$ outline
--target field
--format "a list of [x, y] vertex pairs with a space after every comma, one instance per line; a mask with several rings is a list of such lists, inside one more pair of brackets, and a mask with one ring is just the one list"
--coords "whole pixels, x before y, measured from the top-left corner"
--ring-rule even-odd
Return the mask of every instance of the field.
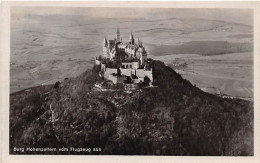
[[[13, 14], [11, 20], [11, 48], [10, 79], [10, 89], [11, 93], [34, 86], [54, 83], [58, 80], [64, 80], [64, 78], [77, 76], [89, 68], [93, 65], [95, 56], [102, 54], [102, 46], [104, 35], [109, 39], [115, 38], [116, 27], [119, 26], [123, 41], [128, 40], [130, 32], [133, 32], [135, 39], [141, 38], [144, 45], [152, 58], [164, 61], [175, 69], [194, 84], [206, 91], [214, 93], [218, 93], [236, 96], [253, 98], [253, 52], [253, 30], [252, 26], [248, 25], [216, 20], [211, 20], [192, 18], [151, 19], [117, 18], [95, 18], [86, 16], [72, 15], [30, 15], [22, 14], [17, 16]], [[185, 63], [188, 65], [180, 66], [172, 66]]]
[[[198, 87], [207, 92], [224, 95], [234, 96], [246, 98], [253, 98], [253, 57], [252, 52], [247, 52], [245, 53], [237, 53], [227, 54], [208, 56], [203, 56], [195, 54], [190, 54], [182, 55], [182, 57], [179, 55], [164, 56], [162, 57], [158, 56], [154, 58], [164, 61], [168, 65], [172, 67], [177, 72], [190, 81]], [[181, 66], [185, 64], [185, 66]], [[178, 63], [178, 65], [175, 64]]]

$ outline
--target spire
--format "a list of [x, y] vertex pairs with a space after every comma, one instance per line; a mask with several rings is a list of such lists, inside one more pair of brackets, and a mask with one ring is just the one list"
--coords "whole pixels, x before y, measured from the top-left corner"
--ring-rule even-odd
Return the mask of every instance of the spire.
[[105, 35], [104, 40], [104, 46], [107, 46], [108, 44], [106, 37]]
[[133, 46], [134, 44], [134, 38], [132, 33], [131, 31], [130, 38], [130, 42]]
[[119, 43], [120, 39], [120, 33], [118, 25], [117, 28], [117, 32], [116, 39]]
[[131, 40], [135, 39], [133, 37], [132, 31], [130, 35], [130, 40]]
[[138, 38], [138, 46], [141, 47], [141, 39]]
[[117, 25], [117, 33], [121, 33], [119, 31], [119, 27]]

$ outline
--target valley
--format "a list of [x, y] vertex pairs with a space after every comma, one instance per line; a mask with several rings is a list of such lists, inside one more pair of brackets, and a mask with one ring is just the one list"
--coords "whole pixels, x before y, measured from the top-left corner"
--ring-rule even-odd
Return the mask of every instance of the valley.
[[17, 16], [13, 15], [11, 24], [11, 36], [10, 81], [10, 92], [13, 93], [31, 87], [41, 85], [52, 84], [59, 80], [69, 77], [75, 77], [81, 74], [92, 66], [94, 62], [94, 57], [102, 53], [102, 38], [108, 33], [107, 37], [113, 37], [117, 25], [119, 24], [123, 40], [128, 40], [129, 34], [132, 32], [143, 41], [143, 44], [147, 47], [148, 55], [155, 59], [159, 59], [170, 65], [174, 62], [179, 64], [186, 63], [185, 67], [172, 67], [184, 77], [203, 90], [212, 93], [249, 98], [253, 98], [253, 26], [223, 21], [192, 18], [147, 19], [138, 19], [130, 18], [126, 19], [114, 18], [102, 18], [96, 19], [92, 17], [86, 17], [75, 15], [69, 15], [65, 18], [60, 15], [49, 16], [47, 15], [25, 15]]

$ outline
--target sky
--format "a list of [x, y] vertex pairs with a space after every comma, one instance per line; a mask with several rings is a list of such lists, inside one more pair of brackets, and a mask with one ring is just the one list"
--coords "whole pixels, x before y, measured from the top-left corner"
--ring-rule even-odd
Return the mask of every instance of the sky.
[[253, 10], [249, 9], [222, 9], [218, 8], [213, 9], [201, 8], [202, 9], [196, 8], [101, 8], [73, 7], [17, 7], [12, 8], [12, 13], [15, 14], [24, 15], [28, 14], [33, 15], [79, 15], [91, 17], [104, 18], [131, 18], [152, 19], [156, 19], [179, 18], [199, 18], [211, 20], [221, 20], [231, 22], [244, 24], [251, 25], [253, 24]]

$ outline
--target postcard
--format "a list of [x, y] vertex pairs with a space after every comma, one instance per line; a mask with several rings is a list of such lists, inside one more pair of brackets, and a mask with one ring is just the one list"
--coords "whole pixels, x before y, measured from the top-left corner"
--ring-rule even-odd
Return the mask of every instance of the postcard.
[[259, 77], [259, 57], [259, 22], [260, 2], [143, 2], [139, 1], [73, 2], [21, 2], [4, 1], [2, 9], [2, 40], [1, 79], [2, 157], [2, 162], [33, 162], [47, 159], [47, 162], [66, 161], [70, 160], [102, 162], [106, 161], [119, 162], [173, 161], [182, 162], [221, 162], [225, 161], [238, 162], [259, 162], [259, 103], [258, 85]]

